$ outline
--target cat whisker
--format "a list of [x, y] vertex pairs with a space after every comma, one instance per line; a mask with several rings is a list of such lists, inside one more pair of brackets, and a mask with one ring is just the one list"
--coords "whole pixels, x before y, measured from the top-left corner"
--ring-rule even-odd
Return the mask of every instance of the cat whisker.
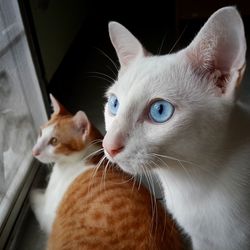
[[[101, 185], [102, 183], [103, 184], [103, 188], [105, 191], [106, 187], [105, 182], [106, 178], [107, 170], [109, 166], [110, 162], [110, 161], [109, 159], [105, 165], [104, 170], [102, 174]], [[99, 186], [101, 187], [102, 185]]]
[[142, 183], [142, 174], [139, 174], [139, 181], [138, 185], [138, 189], [139, 191]]
[[154, 153], [149, 154], [155, 156], [156, 156], [169, 159], [170, 160], [179, 161], [191, 164], [191, 165], [194, 164], [196, 163], [194, 163], [189, 161], [176, 158], [171, 156]]
[[102, 147], [101, 149], [99, 149], [89, 154], [83, 158], [84, 161], [97, 155], [104, 151]]
[[98, 139], [91, 141], [88, 145], [86, 149], [88, 149], [94, 145], [102, 143], [102, 139]]
[[141, 184], [138, 180], [139, 177], [140, 179], [140, 174], [138, 178], [138, 174], [136, 175], [131, 175], [130, 181], [131, 180], [133, 180], [132, 192], [134, 190], [135, 186], [137, 186], [137, 190], [139, 190]]
[[91, 74], [96, 74], [104, 77], [108, 77], [106, 78], [109, 79], [113, 82], [115, 81], [115, 79], [108, 75], [104, 73], [95, 71], [91, 71], [93, 72], [85, 72]]
[[181, 161], [178, 161], [179, 164], [177, 165], [181, 166], [182, 170], [183, 169], [187, 176], [190, 180], [190, 182], [192, 186], [193, 190], [195, 190], [195, 186], [193, 177], [192, 176], [188, 170], [182, 163]]
[[[154, 219], [156, 219], [156, 222], [158, 217], [157, 210], [156, 195], [154, 187], [153, 179], [150, 171], [147, 171], [147, 167], [146, 169], [144, 165], [143, 168], [142, 166], [146, 179], [147, 180], [150, 193], [151, 206], [152, 210], [152, 217], [151, 226], [152, 224], [151, 232], [153, 233], [154, 228]], [[155, 225], [156, 226], [155, 230], [157, 230], [157, 225]]]
[[90, 142], [86, 148], [87, 149], [89, 149], [91, 146], [102, 143], [102, 139], [96, 139], [98, 140], [94, 140]]
[[[169, 199], [170, 200], [172, 204], [174, 204], [173, 201], [173, 196], [171, 190], [168, 185], [166, 181], [165, 185], [168, 192], [167, 191]], [[172, 222], [170, 234], [172, 233], [174, 228], [175, 228], [175, 223], [173, 219]], [[162, 239], [163, 241], [164, 234], [166, 230], [166, 223], [164, 223], [164, 227], [162, 233]], [[164, 163], [164, 164], [168, 169], [169, 167], [166, 162], [162, 161], [163, 160], [158, 157], [156, 159]], [[153, 161], [149, 161], [152, 163], [153, 163], [156, 168], [160, 166], [158, 165]], [[164, 213], [164, 220], [167, 221], [167, 213]], [[161, 190], [161, 194], [162, 192], [164, 196], [164, 193], [162, 189], [162, 187], [160, 184]], [[165, 204], [166, 203], [162, 204], [165, 205]], [[158, 178], [157, 180], [159, 181]]]
[[155, 214], [156, 218], [157, 221], [157, 218], [158, 214], [157, 216], [156, 201], [156, 195], [155, 188], [152, 175], [151, 172], [146, 170], [145, 172], [147, 173], [149, 180], [151, 184], [152, 195], [153, 197], [152, 196], [153, 200], [153, 208], [154, 206], [153, 211], [153, 218]]
[[217, 175], [213, 172], [212, 172], [205, 168], [202, 168], [200, 165], [196, 164], [195, 165], [191, 165], [194, 167], [199, 170], [200, 170], [204, 173], [205, 173], [211, 177], [211, 179], [212, 177], [211, 182], [215, 181], [213, 180], [217, 180], [221, 183], [219, 184], [222, 185], [226, 191], [231, 192], [230, 188], [223, 183], [221, 181]]
[[136, 182], [136, 178], [133, 178], [133, 182], [132, 191], [134, 191], [134, 189]]
[[89, 145], [93, 145], [91, 144], [95, 143], [93, 144], [101, 142], [104, 140], [102, 139], [95, 139], [94, 141], [93, 139]]
[[[194, 179], [188, 170], [184, 165], [183, 163], [190, 164], [194, 169], [191, 170], [195, 171], [193, 170], [198, 169], [201, 170], [204, 174], [204, 172], [209, 175], [212, 179], [211, 178], [211, 183], [215, 180], [216, 180], [220, 181], [217, 175], [216, 176], [214, 172], [212, 172], [205, 168], [203, 168], [199, 165], [195, 163], [189, 161], [183, 160], [178, 159], [173, 157], [161, 155], [159, 154], [151, 154], [151, 156], [156, 157], [166, 166], [169, 168], [169, 167], [166, 162], [161, 159], [160, 157], [176, 161], [178, 163], [177, 166], [181, 167], [184, 171], [190, 180], [190, 182], [189, 182], [192, 186], [192, 187], [195, 191]], [[230, 188], [224, 184], [220, 182], [220, 183], [223, 187], [225, 190], [230, 192]], [[170, 197], [172, 201], [172, 204], [174, 204], [173, 201], [172, 194]], [[170, 189], [168, 186], [168, 190], [170, 193]], [[176, 182], [175, 185], [178, 185]], [[167, 183], [166, 181], [165, 183]]]
[[115, 78], [116, 76], [117, 78], [117, 74], [112, 70], [112, 68], [107, 65], [105, 66], [111, 71]]
[[92, 143], [87, 146], [89, 147], [86, 147], [86, 150], [92, 147], [92, 146], [99, 145], [99, 149], [101, 147], [100, 144], [102, 142], [94, 142], [96, 143]]
[[119, 70], [117, 65], [116, 64], [111, 58], [110, 56], [109, 56], [102, 50], [100, 48], [94, 47], [96, 49], [108, 59], [112, 64], [115, 68], [118, 73], [118, 69]]
[[[164, 236], [167, 228], [168, 216], [166, 211], [164, 214], [164, 221], [165, 221], [162, 233], [161, 234], [161, 238], [162, 242], [164, 240]], [[164, 201], [164, 198], [158, 198], [155, 200], [160, 200], [160, 202], [163, 207], [164, 211], [166, 209], [165, 204], [165, 202], [161, 202], [162, 201]], [[171, 235], [175, 226], [175, 223], [173, 219], [171, 221], [172, 226], [171, 224], [171, 228], [170, 235]], [[171, 193], [172, 192], [168, 191], [170, 197], [170, 201], [171, 199], [173, 202], [173, 198]], [[161, 190], [161, 195], [165, 196], [164, 195], [163, 193], [162, 187], [163, 186], [159, 185]], [[166, 184], [166, 188], [169, 190], [169, 187], [167, 183]], [[159, 180], [157, 177], [157, 181], [159, 184]]]
[[124, 181], [122, 181], [120, 182], [115, 184], [124, 184], [132, 181], [133, 179], [133, 181], [137, 178], [133, 175], [130, 175], [130, 178], [129, 178]]
[[[157, 154], [153, 154], [154, 157], [158, 157], [156, 158], [161, 161], [163, 164], [169, 168], [169, 167], [166, 162], [161, 159], [160, 157], [166, 158], [169, 159], [173, 160], [177, 162], [177, 166], [181, 167], [184, 171], [189, 179], [190, 179], [190, 184], [191, 182], [193, 189], [194, 187], [194, 181], [192, 176], [189, 172], [185, 167], [182, 162], [187, 162], [187, 161], [176, 159], [178, 158], [170, 157], [166, 156], [164, 157], [161, 155]], [[188, 163], [190, 163], [189, 161]]]
[[186, 25], [181, 33], [175, 43], [174, 43], [172, 47], [168, 53], [169, 55], [171, 53], [179, 42], [182, 37], [188, 26], [189, 25]]
[[158, 50], [157, 55], [160, 55], [161, 52], [165, 41], [167, 36], [167, 34], [165, 34], [163, 38], [160, 46]]
[[[168, 194], [170, 202], [173, 204], [174, 204], [174, 199], [172, 194], [171, 189], [168, 184], [169, 183], [165, 182], [165, 185], [168, 192], [167, 192], [169, 195]], [[168, 168], [169, 168], [168, 164], [165, 162], [160, 158], [154, 155], [150, 155], [148, 156], [152, 156], [157, 160], [161, 162], [161, 164], [163, 164]], [[154, 168], [158, 168], [162, 166], [163, 165], [159, 165], [152, 160], [149, 162], [151, 163], [156, 167]], [[163, 193], [163, 197], [165, 195], [162, 189], [162, 187], [160, 184], [161, 190], [161, 192]], [[177, 186], [177, 183], [176, 184]]]
[[103, 162], [106, 158], [105, 154], [99, 161], [96, 165], [96, 166], [90, 179], [91, 179], [89, 183], [88, 192], [90, 191], [90, 187], [91, 187], [94, 181], [94, 179], [99, 169], [102, 165]]
[[[208, 169], [204, 168], [203, 168], [199, 165], [196, 163], [190, 161], [184, 160], [169, 156], [165, 155], [158, 154], [154, 153], [150, 154], [155, 157], [157, 156], [160, 159], [160, 157], [172, 160], [178, 162], [178, 164], [182, 165], [183, 168], [183, 163], [190, 164], [190, 166], [195, 167], [193, 168], [197, 168], [208, 174], [212, 177], [216, 179], [218, 179], [218, 178], [214, 173], [209, 171]], [[161, 160], [163, 163], [164, 161], [161, 158]]]
[[192, 183], [192, 188], [194, 188], [194, 181], [192, 176], [188, 170], [184, 165], [183, 163], [187, 163], [191, 165], [192, 166], [198, 165], [191, 162], [190, 161], [182, 160], [172, 157], [164, 155], [157, 154], [153, 153], [153, 156], [158, 158], [162, 163], [163, 161], [163, 164], [169, 168], [169, 167], [166, 162], [161, 159], [160, 157], [172, 160], [177, 162], [177, 166], [180, 166], [184, 171], [190, 180], [191, 185]]
[[93, 76], [90, 75], [86, 77], [90, 77], [104, 80], [108, 82], [109, 84], [113, 84], [113, 81], [110, 80], [104, 77], [98, 76], [91, 75]]
[[153, 208], [153, 204], [152, 200], [153, 202], [152, 197], [153, 192], [152, 189], [152, 185], [148, 176], [146, 169], [144, 165], [140, 166], [142, 167], [142, 170], [146, 180], [148, 184], [149, 185], [147, 185], [151, 195], [150, 198], [151, 198], [151, 202], [152, 212], [154, 210]]

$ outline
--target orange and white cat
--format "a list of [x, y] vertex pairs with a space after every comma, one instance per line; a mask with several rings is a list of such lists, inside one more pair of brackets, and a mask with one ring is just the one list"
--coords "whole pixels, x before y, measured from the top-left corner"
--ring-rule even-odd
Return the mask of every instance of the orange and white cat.
[[94, 249], [98, 250], [109, 249], [117, 250], [124, 249], [155, 250], [182, 250], [182, 237], [173, 220], [165, 211], [162, 206], [143, 185], [137, 182], [129, 175], [123, 172], [115, 166], [109, 168], [100, 146], [102, 136], [89, 121], [85, 114], [79, 111], [73, 116], [68, 112], [51, 96], [54, 112], [50, 120], [42, 127], [41, 134], [32, 152], [36, 158], [44, 163], [55, 162], [51, 176], [46, 190], [40, 191], [33, 191], [31, 198], [32, 207], [43, 230], [50, 234], [48, 245], [48, 250], [90, 250]]
[[86, 159], [86, 157], [100, 148], [100, 143], [102, 136], [98, 130], [90, 123], [84, 112], [80, 111], [73, 116], [51, 95], [51, 99], [54, 110], [51, 118], [48, 123], [41, 127], [40, 135], [36, 143], [33, 148], [33, 155], [40, 161], [44, 163], [55, 163], [46, 190], [34, 190], [31, 194], [31, 205], [41, 227], [45, 232], [49, 233], [55, 216], [56, 210], [65, 192], [74, 179], [80, 174], [88, 169], [93, 168], [93, 164], [89, 162], [89, 158]]
[[150, 174], [155, 173], [160, 179], [165, 196], [167, 207], [177, 221], [191, 237], [194, 250], [250, 250], [250, 244], [250, 114], [249, 109], [239, 98], [238, 86], [245, 68], [246, 43], [243, 22], [235, 7], [225, 7], [215, 12], [204, 25], [189, 46], [176, 53], [158, 56], [147, 53], [139, 41], [124, 27], [118, 23], [113, 22], [109, 23], [109, 32], [111, 40], [117, 53], [121, 66], [117, 79], [107, 92], [107, 102], [105, 109], [106, 134], [103, 141], [106, 156], [128, 173], [135, 174], [146, 172]]

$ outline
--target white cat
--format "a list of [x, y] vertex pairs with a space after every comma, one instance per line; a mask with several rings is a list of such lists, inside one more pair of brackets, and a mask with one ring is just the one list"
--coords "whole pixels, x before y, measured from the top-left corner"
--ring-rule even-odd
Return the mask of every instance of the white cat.
[[226, 7], [219, 10], [212, 15], [189, 46], [177, 53], [160, 56], [152, 56], [145, 50], [137, 39], [123, 26], [114, 22], [109, 23], [109, 33], [121, 65], [117, 81], [111, 86], [107, 92], [108, 101], [105, 107], [106, 134], [103, 143], [106, 155], [110, 160], [119, 164], [122, 169], [132, 174], [143, 173], [156, 173], [161, 181], [165, 196], [167, 207], [186, 232], [191, 236], [194, 250], [246, 250], [250, 248], [250, 114], [237, 99], [237, 88], [244, 71], [246, 46], [243, 23], [239, 14], [234, 7]]
[[56, 214], [57, 208], [63, 196], [74, 179], [82, 173], [96, 166], [91, 161], [95, 151], [99, 148], [98, 144], [101, 140], [102, 136], [89, 121], [84, 112], [78, 111], [74, 116], [67, 112], [61, 104], [51, 95], [51, 99], [54, 110], [51, 118], [46, 124], [42, 126], [41, 133], [36, 143], [33, 148], [33, 155], [40, 161], [44, 163], [55, 163], [51, 174], [47, 188], [44, 190], [33, 190], [31, 194], [31, 206], [41, 227], [41, 229], [47, 233], [50, 233]]

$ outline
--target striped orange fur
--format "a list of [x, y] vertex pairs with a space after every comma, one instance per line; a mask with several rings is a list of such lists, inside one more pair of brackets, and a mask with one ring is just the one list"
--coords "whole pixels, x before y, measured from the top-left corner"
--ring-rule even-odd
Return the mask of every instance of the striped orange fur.
[[130, 176], [115, 168], [107, 168], [101, 167], [98, 169], [91, 169], [77, 177], [71, 185], [65, 195], [57, 211], [56, 217], [49, 240], [48, 245], [48, 250], [102, 250], [106, 249], [119, 250], [125, 249], [129, 250], [133, 249], [144, 250], [175, 250], [182, 249], [181, 238], [180, 233], [171, 217], [166, 213], [159, 202], [151, 205], [152, 197], [146, 188], [134, 183]]

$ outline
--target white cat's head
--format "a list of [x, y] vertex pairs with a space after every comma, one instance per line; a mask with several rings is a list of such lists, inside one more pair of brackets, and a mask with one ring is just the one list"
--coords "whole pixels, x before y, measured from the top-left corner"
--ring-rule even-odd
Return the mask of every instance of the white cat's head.
[[224, 134], [231, 111], [235, 103], [237, 86], [244, 72], [246, 47], [244, 29], [241, 17], [234, 7], [227, 7], [219, 10], [212, 15], [189, 46], [177, 53], [160, 56], [154, 56], [147, 52], [136, 38], [123, 26], [115, 22], [109, 23], [109, 32], [111, 40], [116, 51], [121, 65], [117, 81], [109, 88], [106, 94], [108, 100], [105, 106], [105, 115], [106, 133], [103, 143], [106, 156], [112, 161], [118, 163], [122, 169], [133, 174], [143, 172], [143, 168], [154, 168], [165, 163], [170, 167], [174, 161], [165, 162], [166, 157], [198, 162], [212, 156], [223, 141]]
[[71, 115], [51, 94], [52, 105], [54, 109], [54, 113], [52, 114], [51, 118], [46, 124], [41, 127], [40, 134], [35, 145], [34, 146], [32, 151], [34, 156], [40, 161], [44, 163], [49, 163], [53, 162], [60, 163], [65, 163], [74, 162], [82, 159], [85, 154], [86, 156], [86, 151], [90, 149], [90, 144], [95, 140], [102, 139], [102, 136], [89, 121], [85, 113], [79, 110], [75, 115]]

